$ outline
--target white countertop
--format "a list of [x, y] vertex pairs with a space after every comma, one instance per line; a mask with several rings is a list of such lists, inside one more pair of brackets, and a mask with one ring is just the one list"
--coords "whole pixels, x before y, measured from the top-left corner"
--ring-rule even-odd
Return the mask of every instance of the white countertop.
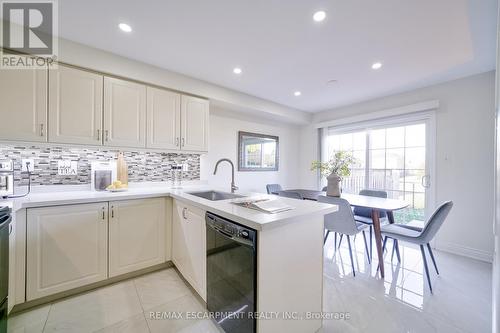
[[[337, 206], [305, 200], [299, 200], [282, 197], [278, 198], [295, 209], [275, 214], [270, 214], [232, 204], [232, 199], [216, 201], [212, 201], [188, 194], [191, 192], [209, 190], [215, 190], [227, 192], [227, 190], [204, 185], [186, 185], [181, 189], [174, 189], [166, 183], [145, 183], [143, 184], [131, 184], [127, 192], [99, 192], [90, 190], [88, 186], [46, 186], [42, 189], [35, 189], [27, 197], [15, 199], [0, 200], [0, 206], [11, 206], [14, 212], [20, 209], [39, 207], [87, 203], [107, 201], [126, 200], [159, 197], [172, 197], [202, 209], [229, 219], [257, 230], [263, 230], [315, 215], [323, 215], [337, 211]], [[253, 193], [237, 192], [237, 194], [247, 196], [263, 196], [259, 193]], [[270, 194], [269, 198], [277, 198]]]

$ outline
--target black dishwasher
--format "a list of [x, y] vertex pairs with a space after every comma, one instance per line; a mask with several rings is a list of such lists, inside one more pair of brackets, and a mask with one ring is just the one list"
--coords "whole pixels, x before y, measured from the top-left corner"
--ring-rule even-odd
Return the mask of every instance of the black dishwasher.
[[9, 260], [9, 240], [11, 216], [9, 207], [0, 207], [0, 333], [7, 332], [7, 312], [8, 302], [7, 300], [8, 294]]
[[221, 326], [226, 333], [256, 333], [256, 322], [254, 318], [256, 302], [257, 233], [256, 231], [211, 213], [207, 212], [206, 216], [207, 264], [207, 307], [214, 317], [215, 321]]

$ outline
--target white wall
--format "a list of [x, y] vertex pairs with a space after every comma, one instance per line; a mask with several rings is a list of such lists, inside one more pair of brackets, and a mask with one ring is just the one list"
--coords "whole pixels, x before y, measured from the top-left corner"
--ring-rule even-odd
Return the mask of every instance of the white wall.
[[[494, 178], [494, 130], [495, 126], [494, 95], [495, 74], [493, 71], [437, 85], [319, 113], [314, 116], [314, 122], [318, 122], [384, 110], [431, 100], [439, 100], [440, 106], [436, 113], [436, 176], [436, 204], [452, 199], [455, 205], [448, 219], [437, 236], [436, 244], [438, 248], [488, 261], [492, 260], [494, 244], [492, 235]], [[301, 157], [300, 161], [301, 179], [301, 187], [316, 187], [316, 174], [309, 171], [310, 160], [317, 159], [317, 132], [312, 125], [301, 129]]]
[[[259, 118], [240, 114], [234, 111], [211, 107], [209, 153], [201, 156], [201, 179], [208, 181], [210, 185], [219, 186], [230, 189], [231, 172], [229, 164], [220, 164], [217, 175], [213, 175], [215, 163], [221, 158], [228, 158], [232, 160], [236, 167], [235, 183], [243, 191], [266, 192], [265, 185], [269, 183], [278, 183], [287, 188], [299, 186], [299, 171], [297, 163], [299, 157], [298, 153], [299, 139], [299, 128], [294, 126]], [[279, 146], [280, 152], [279, 171], [243, 172], [237, 172], [238, 150], [238, 131], [254, 132], [279, 136]]]

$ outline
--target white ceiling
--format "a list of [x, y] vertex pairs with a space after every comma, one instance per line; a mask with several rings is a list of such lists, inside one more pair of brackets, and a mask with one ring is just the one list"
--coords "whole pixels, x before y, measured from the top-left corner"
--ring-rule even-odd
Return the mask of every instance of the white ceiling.
[[[60, 0], [59, 5], [59, 30], [62, 37], [197, 78], [301, 110], [315, 112], [490, 70], [495, 67], [497, 0], [329, 0], [150, 0], [146, 1], [118, 0]], [[312, 21], [312, 14], [319, 9], [327, 11], [327, 19], [320, 23]], [[120, 31], [117, 26], [121, 21], [132, 25], [133, 32], [129, 34]], [[373, 72], [371, 65], [375, 60], [383, 63], [382, 69]], [[231, 72], [235, 66], [243, 68], [243, 74], [237, 76]], [[297, 89], [303, 93], [299, 98], [292, 95]], [[327, 84], [330, 79], [337, 79], [337, 83]]]

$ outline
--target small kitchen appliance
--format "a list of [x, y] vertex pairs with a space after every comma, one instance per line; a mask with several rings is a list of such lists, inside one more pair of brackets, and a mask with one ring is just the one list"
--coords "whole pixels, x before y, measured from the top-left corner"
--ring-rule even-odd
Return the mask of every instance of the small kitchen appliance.
[[117, 180], [117, 165], [116, 161], [95, 161], [91, 163], [91, 181], [92, 189], [96, 191], [102, 191], [106, 190], [106, 187], [110, 185]]

